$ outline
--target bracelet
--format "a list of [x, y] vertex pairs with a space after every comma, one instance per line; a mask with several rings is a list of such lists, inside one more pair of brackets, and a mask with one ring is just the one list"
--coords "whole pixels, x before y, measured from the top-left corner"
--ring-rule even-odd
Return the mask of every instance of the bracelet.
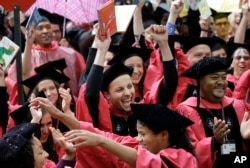
[[201, 31], [208, 32], [210, 30], [201, 29]]

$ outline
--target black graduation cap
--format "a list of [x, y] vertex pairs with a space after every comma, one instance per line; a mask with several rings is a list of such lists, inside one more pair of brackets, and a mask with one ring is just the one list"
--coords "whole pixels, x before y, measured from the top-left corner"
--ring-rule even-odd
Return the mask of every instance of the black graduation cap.
[[165, 3], [160, 3], [159, 6], [157, 6], [153, 14], [155, 21], [156, 19], [157, 24], [161, 24], [161, 21], [164, 16], [167, 21], [169, 14], [169, 10], [170, 10], [168, 5]]
[[250, 44], [244, 43], [236, 43], [230, 41], [226, 43], [228, 44], [227, 45], [228, 53], [227, 54], [228, 58], [232, 58], [233, 55], [236, 49], [240, 48], [244, 48], [245, 49], [250, 53]]
[[[16, 125], [18, 125], [22, 123], [26, 123], [31, 121], [32, 120], [32, 116], [30, 110], [29, 103], [30, 105], [29, 101], [26, 101], [23, 105], [18, 108], [10, 113], [10, 115], [15, 122]], [[46, 97], [43, 91], [42, 91], [38, 93], [39, 94], [35, 96], [37, 97], [44, 97], [44, 98]]]
[[127, 74], [131, 76], [133, 72], [133, 68], [125, 66], [124, 64], [119, 61], [117, 61], [111, 65], [103, 74], [102, 88], [101, 89], [102, 91], [106, 91], [107, 90], [110, 83], [116, 78], [122, 75], [123, 75]]
[[211, 8], [212, 14], [213, 19], [214, 17], [214, 21], [221, 18], [225, 18], [226, 17], [227, 18], [230, 13], [231, 12], [218, 12], [212, 9]]
[[25, 123], [23, 124], [17, 125], [13, 127], [3, 135], [3, 136], [0, 140], [0, 161], [5, 162], [15, 161], [17, 159], [27, 143], [29, 142], [31, 138], [33, 133], [39, 129], [40, 125], [37, 123]]
[[61, 72], [67, 67], [66, 63], [65, 58], [61, 58], [63, 59], [59, 59], [54, 61], [50, 61], [40, 66], [35, 68], [36, 73], [38, 73], [45, 69], [49, 68], [47, 67], [52, 68], [56, 70], [60, 70]]
[[184, 72], [183, 73], [182, 75], [189, 78], [196, 79], [200, 79], [201, 77], [211, 73], [221, 71], [221, 70], [225, 71], [229, 68], [231, 64], [231, 60], [227, 58], [222, 58], [215, 56], [206, 56], [188, 69]]
[[133, 56], [137, 56], [141, 57], [144, 62], [148, 61], [151, 54], [153, 50], [151, 49], [143, 48], [139, 48], [126, 45], [121, 45], [117, 46], [114, 46], [109, 49], [115, 53], [119, 53], [113, 57], [114, 58], [110, 60], [108, 64], [111, 65], [118, 60], [122, 62], [123, 62], [127, 59]]
[[151, 127], [163, 130], [171, 130], [181, 128], [185, 128], [193, 124], [194, 122], [183, 116], [161, 104], [130, 104], [131, 108], [136, 117], [139, 121], [141, 121], [150, 127]]
[[[57, 24], [61, 26], [62, 26], [64, 21], [64, 17], [60, 15], [55, 13], [51, 13], [48, 11], [41, 8], [38, 8], [38, 10], [41, 16], [45, 17], [46, 18], [53, 24]], [[30, 16], [26, 16], [26, 18], [21, 24], [22, 26], [26, 26], [26, 25], [28, 21]], [[70, 21], [67, 17], [66, 19], [66, 22]]]
[[43, 70], [37, 74], [23, 81], [22, 80], [22, 84], [26, 86], [31, 90], [33, 90], [36, 86], [41, 80], [50, 79], [57, 81], [59, 84], [67, 82], [71, 79], [69, 78], [63, 74], [59, 72], [58, 72], [52, 68], [47, 67], [47, 68]]
[[[50, 13], [50, 12], [41, 8], [38, 9], [38, 10], [41, 16], [43, 16], [47, 18], [48, 18], [51, 23], [61, 25], [62, 27], [64, 20], [64, 16], [62, 16], [58, 14], [54, 13]], [[67, 23], [69, 21], [71, 21], [67, 18], [65, 18]]]
[[30, 122], [32, 118], [30, 111], [29, 104], [30, 104], [28, 100], [27, 102], [20, 107], [10, 113], [10, 115], [14, 121], [15, 121], [16, 125], [23, 123]]
[[203, 37], [196, 37], [188, 36], [188, 39], [187, 37], [183, 45], [183, 52], [185, 53], [192, 48], [197, 45], [204, 44], [208, 45], [211, 49], [216, 42], [216, 39], [215, 38]]
[[216, 42], [211, 49], [211, 51], [213, 51], [223, 48], [227, 53], [227, 46], [225, 40], [222, 39], [218, 37], [212, 37], [215, 38]]

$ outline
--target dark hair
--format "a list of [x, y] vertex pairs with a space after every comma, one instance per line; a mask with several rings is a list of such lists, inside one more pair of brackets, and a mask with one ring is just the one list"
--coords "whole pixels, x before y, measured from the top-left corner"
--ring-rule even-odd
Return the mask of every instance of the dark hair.
[[179, 129], [173, 130], [168, 130], [170, 137], [169, 135], [170, 146], [174, 147], [178, 149], [179, 148], [181, 148], [192, 154], [194, 156], [196, 156], [193, 145], [191, 143], [188, 135], [187, 134], [185, 129], [183, 128]]
[[[172, 147], [178, 149], [180, 148], [185, 150], [190, 153], [194, 156], [196, 156], [194, 149], [187, 134], [185, 129], [183, 128], [180, 128], [176, 129], [167, 130], [169, 133], [169, 137], [170, 147]], [[166, 129], [163, 129], [161, 128], [153, 125], [149, 125], [139, 120], [138, 121], [139, 123], [144, 126], [151, 130], [156, 135]]]
[[34, 155], [33, 149], [32, 147], [32, 143], [29, 141], [24, 147], [24, 148], [18, 157], [14, 160], [12, 160], [8, 162], [0, 162], [0, 164], [1, 168], [33, 168], [35, 167], [34, 162], [35, 164]]
[[[58, 156], [56, 151], [55, 146], [53, 139], [52, 134], [50, 133], [46, 142], [42, 144], [43, 148], [43, 150], [44, 150], [49, 154], [48, 159], [54, 161], [56, 164], [58, 161]], [[39, 140], [41, 136], [41, 129], [39, 129], [35, 132], [34, 136], [35, 135]], [[56, 120], [51, 117], [52, 119], [52, 126], [56, 128]], [[48, 112], [43, 111], [43, 116]]]

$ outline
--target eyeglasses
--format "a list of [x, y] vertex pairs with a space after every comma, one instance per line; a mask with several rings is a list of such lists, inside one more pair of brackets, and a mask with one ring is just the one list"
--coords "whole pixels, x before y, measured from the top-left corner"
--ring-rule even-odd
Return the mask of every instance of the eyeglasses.
[[235, 56], [234, 59], [239, 60], [243, 59], [243, 60], [247, 61], [245, 60], [250, 60], [250, 56]]
[[222, 26], [222, 25], [226, 26], [230, 23], [226, 22], [219, 22], [214, 24], [217, 26]]

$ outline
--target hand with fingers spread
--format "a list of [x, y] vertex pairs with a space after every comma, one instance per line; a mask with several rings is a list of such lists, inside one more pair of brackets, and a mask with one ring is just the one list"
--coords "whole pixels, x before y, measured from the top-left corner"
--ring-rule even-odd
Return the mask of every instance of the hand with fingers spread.
[[243, 139], [248, 140], [250, 139], [250, 121], [248, 112], [245, 112], [241, 123], [240, 128], [241, 135]]
[[96, 146], [100, 145], [105, 137], [102, 136], [85, 130], [73, 130], [65, 134], [65, 136], [66, 140], [72, 143], [74, 143], [74, 147], [89, 146]]
[[214, 122], [213, 129], [214, 137], [218, 142], [222, 144], [223, 143], [224, 143], [226, 136], [230, 133], [230, 129], [228, 129], [228, 125], [224, 122], [226, 121], [219, 119], [218, 121], [217, 117], [214, 117]]
[[54, 127], [51, 127], [49, 128], [52, 134], [53, 139], [56, 143], [60, 145], [60, 147], [64, 150], [65, 154], [63, 157], [63, 159], [68, 160], [74, 160], [76, 152], [76, 150], [73, 146], [73, 143], [66, 141], [64, 136], [63, 135], [60, 131], [59, 129], [55, 129]]
[[[36, 108], [38, 107], [34, 105], [36, 104], [32, 104], [31, 106], [30, 104], [30, 110], [32, 117], [31, 123], [40, 123], [40, 122], [42, 118], [42, 113], [41, 108]], [[33, 93], [32, 92], [30, 99], [31, 100], [33, 100], [35, 98], [35, 94]]]
[[28, 106], [32, 107], [33, 106], [37, 108], [44, 108], [47, 112], [51, 113], [50, 114], [53, 118], [57, 118], [57, 116], [61, 113], [63, 113], [60, 110], [55, 107], [51, 101], [46, 98], [38, 97], [35, 98], [30, 100], [30, 105]]
[[67, 113], [71, 113], [70, 105], [72, 100], [72, 97], [70, 93], [70, 88], [66, 89], [62, 88], [58, 88], [60, 89], [58, 90], [60, 95], [62, 99], [62, 108], [63, 112]]

